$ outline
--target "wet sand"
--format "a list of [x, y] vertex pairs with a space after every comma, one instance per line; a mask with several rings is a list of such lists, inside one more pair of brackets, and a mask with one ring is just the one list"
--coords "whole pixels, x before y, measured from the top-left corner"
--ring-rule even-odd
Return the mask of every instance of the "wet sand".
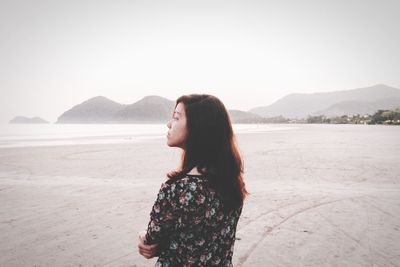
[[[352, 125], [295, 125], [297, 129], [238, 135], [238, 142], [244, 157], [248, 189], [251, 194], [247, 200], [238, 227], [233, 266], [400, 266], [400, 131], [400, 127]], [[159, 187], [166, 177], [165, 173], [176, 166], [180, 156], [180, 150], [166, 147], [165, 140], [146, 140], [141, 143], [15, 148], [0, 148], [0, 266], [154, 266], [155, 260], [146, 260], [137, 253], [137, 232], [146, 228], [150, 210]]]

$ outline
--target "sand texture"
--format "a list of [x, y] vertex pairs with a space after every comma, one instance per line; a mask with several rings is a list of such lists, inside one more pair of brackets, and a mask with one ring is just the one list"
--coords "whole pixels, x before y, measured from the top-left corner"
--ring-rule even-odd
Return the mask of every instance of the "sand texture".
[[[250, 195], [246, 201], [238, 227], [233, 266], [400, 266], [400, 127], [343, 125], [296, 125], [297, 129], [257, 133], [239, 134], [237, 139], [245, 161], [246, 181]], [[81, 145], [0, 149], [0, 266], [154, 266], [155, 259], [146, 260], [137, 253], [137, 232], [146, 228], [150, 211], [160, 185], [166, 178], [165, 173], [177, 165], [180, 155], [180, 150], [167, 147], [164, 140], [148, 140], [141, 143], [121, 144]]]

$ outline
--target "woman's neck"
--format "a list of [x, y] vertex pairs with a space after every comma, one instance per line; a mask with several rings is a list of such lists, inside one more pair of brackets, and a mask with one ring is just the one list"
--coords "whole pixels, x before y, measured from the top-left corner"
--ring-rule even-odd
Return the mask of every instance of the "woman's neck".
[[201, 174], [198, 170], [197, 166], [195, 167], [190, 171], [186, 174], [188, 174], [191, 175], [189, 174], [196, 175], [200, 175]]

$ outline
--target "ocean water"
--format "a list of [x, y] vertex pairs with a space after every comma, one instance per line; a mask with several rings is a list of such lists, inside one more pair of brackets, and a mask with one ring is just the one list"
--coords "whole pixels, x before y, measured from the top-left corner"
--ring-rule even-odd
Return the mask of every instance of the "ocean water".
[[[4, 124], [0, 126], [0, 147], [21, 147], [44, 146], [76, 145], [79, 144], [101, 144], [124, 143], [141, 142], [145, 140], [154, 139], [165, 138], [168, 130], [166, 124]], [[279, 130], [289, 130], [295, 128], [289, 125], [244, 124], [233, 124], [234, 133], [242, 133], [265, 132]]]

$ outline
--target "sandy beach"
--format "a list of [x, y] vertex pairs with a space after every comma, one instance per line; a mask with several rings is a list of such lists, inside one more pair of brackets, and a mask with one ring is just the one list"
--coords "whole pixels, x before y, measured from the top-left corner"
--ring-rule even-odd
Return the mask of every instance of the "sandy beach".
[[[245, 161], [245, 177], [250, 195], [246, 201], [238, 227], [233, 266], [400, 266], [400, 127], [357, 125], [294, 125], [295, 129], [239, 134], [237, 139]], [[166, 179], [165, 173], [177, 165], [181, 151], [166, 146], [165, 139], [155, 139], [131, 144], [102, 144], [0, 148], [0, 266], [154, 266], [155, 259], [146, 260], [137, 253], [137, 233], [147, 227], [149, 213], [161, 183]]]

